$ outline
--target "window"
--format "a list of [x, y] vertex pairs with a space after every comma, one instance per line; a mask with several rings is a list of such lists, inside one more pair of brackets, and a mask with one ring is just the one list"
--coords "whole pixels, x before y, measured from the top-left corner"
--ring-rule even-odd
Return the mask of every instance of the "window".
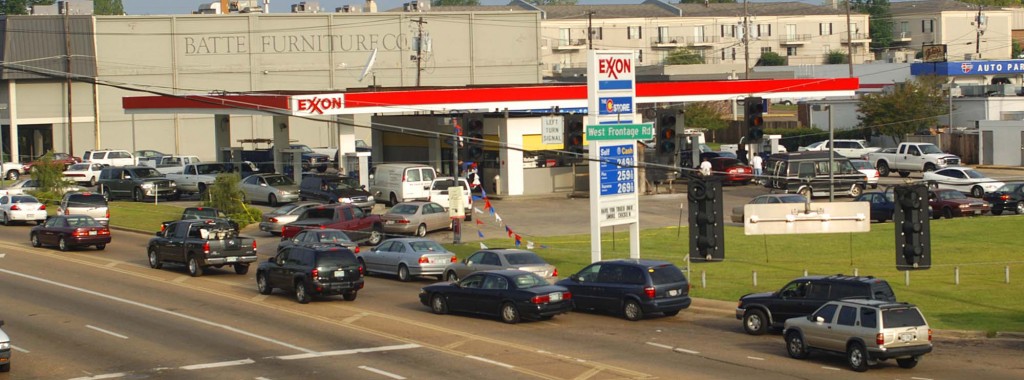
[[839, 315], [837, 320], [837, 324], [847, 326], [854, 326], [857, 318], [857, 308], [849, 306], [843, 306], [840, 310]]
[[791, 298], [805, 298], [807, 290], [809, 286], [809, 282], [793, 282], [784, 287], [780, 292], [782, 297]]
[[353, 212], [353, 208], [343, 208], [338, 211], [341, 211], [344, 220], [352, 220], [354, 219]]
[[642, 49], [637, 51], [638, 62], [643, 62], [643, 51]]
[[634, 39], [642, 39], [642, 28], [639, 26], [629, 26], [631, 27], [627, 27], [627, 39], [633, 40]]
[[798, 48], [796, 47], [787, 47], [786, 54], [788, 56], [797, 56], [798, 54]]
[[830, 285], [821, 283], [812, 283], [807, 296], [808, 299], [828, 299], [829, 295]]
[[884, 328], [893, 328], [915, 326], [921, 326], [926, 324], [918, 309], [914, 308], [898, 308], [894, 309], [883, 310], [882, 315]]
[[760, 52], [762, 53], [760, 54], [768, 53], [772, 52], [772, 48], [770, 47], [761, 47]]
[[923, 20], [921, 21], [922, 31], [924, 33], [933, 33], [934, 31], [934, 26], [935, 20]]
[[772, 36], [771, 29], [771, 24], [758, 24], [756, 29], [756, 33], [757, 33], [756, 37], [768, 36]]
[[410, 182], [414, 182], [422, 180], [421, 179], [421, 173], [419, 169], [409, 169], [406, 173], [406, 180]]
[[833, 304], [827, 304], [819, 309], [812, 315], [812, 319], [816, 319], [817, 317], [821, 317], [825, 323], [831, 323], [837, 309], [837, 305]]
[[495, 289], [502, 290], [508, 288], [508, 284], [507, 280], [503, 277], [494, 275], [489, 275], [485, 280], [483, 284], [483, 289]]
[[603, 37], [603, 28], [601, 27], [594, 27], [592, 28], [591, 29], [591, 35], [593, 39], [597, 40], [601, 40]]
[[484, 257], [484, 255], [488, 252], [478, 252], [468, 257], [467, 262], [477, 263], [481, 263]]
[[559, 31], [559, 45], [563, 46], [567, 46], [570, 45], [570, 29], [568, 28], [560, 28]]
[[901, 21], [900, 23], [899, 30], [901, 34], [901, 37], [907, 37], [910, 31], [909, 26], [909, 22], [905, 21]]
[[732, 60], [736, 60], [737, 58], [737, 50], [736, 48], [732, 48], [731, 51], [731, 58]]
[[259, 177], [253, 176], [249, 177], [247, 177], [243, 182], [243, 183], [253, 185], [258, 185], [259, 181]]
[[460, 283], [461, 287], [466, 288], [481, 288], [486, 275], [473, 275], [468, 277]]
[[386, 251], [391, 251], [392, 247], [392, 245], [396, 244], [396, 242], [390, 241], [386, 241], [382, 243], [373, 251], [383, 251], [388, 252]]
[[862, 307], [864, 308], [860, 308], [860, 323], [862, 327], [869, 328], [877, 328], [877, 320], [878, 316], [876, 310], [872, 308]]
[[819, 35], [829, 35], [833, 34], [832, 29], [832, 23], [819, 23]]
[[500, 260], [495, 253], [489, 252], [487, 252], [483, 257], [481, 263], [481, 264], [488, 265], [495, 265], [500, 266], [501, 264]]
[[664, 26], [660, 26], [662, 27], [658, 27], [658, 37], [657, 41], [661, 43], [665, 43], [670, 42], [669, 32], [669, 28]]
[[595, 264], [585, 268], [579, 272], [578, 277], [579, 281], [584, 282], [593, 282], [598, 280], [598, 274], [602, 267], [602, 264]]

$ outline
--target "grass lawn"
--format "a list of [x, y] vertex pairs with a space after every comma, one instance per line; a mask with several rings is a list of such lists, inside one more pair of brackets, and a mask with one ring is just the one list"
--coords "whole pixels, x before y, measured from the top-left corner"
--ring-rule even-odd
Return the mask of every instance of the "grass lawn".
[[[899, 300], [920, 305], [933, 328], [987, 331], [1024, 331], [1024, 304], [1015, 301], [1024, 290], [1024, 251], [1015, 236], [1024, 224], [1024, 217], [1014, 215], [1005, 217], [985, 217], [931, 220], [932, 269], [911, 271], [909, 286], [905, 282], [905, 272], [896, 271], [893, 223], [873, 224], [870, 233], [839, 234], [745, 236], [741, 227], [726, 226], [726, 260], [718, 263], [693, 263], [689, 275], [693, 297], [735, 301], [743, 294], [776, 290], [806, 270], [809, 274], [851, 274], [870, 275], [888, 280]], [[565, 278], [590, 263], [590, 243], [587, 235], [552, 237], [523, 237], [523, 247], [528, 239], [535, 242], [534, 250], [558, 268], [560, 276]], [[641, 231], [641, 257], [671, 261], [685, 270], [688, 235], [685, 228], [678, 231], [675, 227]], [[620, 227], [613, 240], [611, 232], [603, 234], [603, 259], [628, 258], [628, 230]], [[449, 247], [463, 259], [479, 248], [478, 242]], [[489, 247], [513, 247], [512, 239], [491, 239], [483, 242]], [[954, 285], [954, 270], [958, 266], [960, 271], [960, 285]], [[1005, 283], [1005, 269], [1010, 266], [1010, 284]], [[701, 286], [701, 272], [706, 277], [706, 287]], [[757, 286], [753, 285], [753, 272], [757, 272]]]
[[143, 203], [128, 201], [112, 201], [108, 203], [111, 216], [110, 222], [111, 226], [136, 230], [155, 232], [160, 230], [161, 223], [165, 221], [176, 220], [180, 219], [183, 211], [182, 207], [163, 205], [164, 204], [155, 205], [151, 203]]

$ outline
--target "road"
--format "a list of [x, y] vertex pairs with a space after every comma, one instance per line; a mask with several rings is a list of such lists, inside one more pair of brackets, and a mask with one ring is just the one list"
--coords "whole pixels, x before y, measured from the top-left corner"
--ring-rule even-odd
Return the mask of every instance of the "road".
[[[780, 335], [751, 336], [744, 334], [728, 303], [697, 300], [694, 306], [675, 317], [657, 317], [633, 323], [609, 314], [571, 313], [546, 321], [507, 325], [493, 319], [456, 315], [435, 315], [417, 301], [418, 288], [431, 282], [428, 278], [404, 284], [391, 277], [370, 277], [356, 301], [349, 302], [333, 297], [302, 305], [280, 291], [266, 297], [255, 290], [254, 271], [238, 276], [230, 270], [210, 270], [204, 277], [192, 278], [181, 267], [149, 268], [145, 258], [146, 235], [117, 231], [105, 252], [91, 249], [66, 252], [29, 246], [27, 226], [0, 227], [0, 315], [15, 347], [12, 372], [0, 375], [0, 379], [100, 379], [104, 378], [233, 379], [279, 379], [309, 377], [379, 379], [432, 378], [559, 379], [681, 378], [694, 379], [748, 378], [771, 379], [892, 379], [913, 377], [919, 379], [1017, 379], [1024, 373], [1019, 357], [1024, 341], [996, 339], [961, 339], [949, 334], [937, 334], [935, 352], [926, 356], [917, 368], [905, 371], [889, 361], [862, 375], [848, 370], [842, 357], [815, 355], [801, 362], [787, 357]], [[271, 257], [276, 239], [259, 235], [261, 261]]]

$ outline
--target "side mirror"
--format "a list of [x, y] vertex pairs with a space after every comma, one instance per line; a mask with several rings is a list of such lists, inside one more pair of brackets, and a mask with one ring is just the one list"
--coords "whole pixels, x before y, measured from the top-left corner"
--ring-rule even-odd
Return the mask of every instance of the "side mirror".
[[260, 186], [262, 187], [266, 187], [269, 186], [265, 183], [260, 183]]
[[279, 266], [285, 265], [284, 264], [284, 260], [282, 259], [278, 259], [274, 262]]
[[823, 317], [819, 316], [815, 316], [814, 319], [815, 322], [822, 323], [825, 321]]
[[157, 231], [156, 233], [155, 231], [155, 236], [159, 237], [163, 237], [164, 236], [163, 231]]
[[275, 261], [276, 257], [272, 257], [268, 258], [267, 262], [276, 263]]
[[366, 185], [360, 185], [359, 188], [361, 190], [366, 191]]
[[569, 276], [570, 280], [578, 282], [580, 281], [578, 274], [572, 274], [570, 277]]
[[466, 263], [466, 265], [471, 266], [473, 263], [473, 261], [469, 260], [467, 260]]

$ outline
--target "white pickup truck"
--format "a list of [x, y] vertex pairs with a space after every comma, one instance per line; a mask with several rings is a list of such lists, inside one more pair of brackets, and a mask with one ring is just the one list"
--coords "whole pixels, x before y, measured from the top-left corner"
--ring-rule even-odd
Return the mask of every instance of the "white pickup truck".
[[141, 166], [148, 166], [156, 168], [160, 173], [167, 174], [182, 173], [186, 165], [197, 164], [202, 161], [196, 156], [167, 155], [154, 160], [143, 160], [138, 164]]
[[196, 193], [203, 194], [214, 182], [218, 174], [233, 172], [231, 164], [225, 163], [199, 163], [185, 165], [183, 169], [180, 173], [174, 173], [166, 174], [167, 178], [176, 182], [180, 193], [192, 194]]
[[961, 161], [958, 156], [942, 152], [938, 147], [930, 143], [903, 142], [895, 148], [888, 148], [867, 154], [867, 159], [878, 171], [881, 176], [887, 176], [892, 172], [898, 172], [901, 177], [908, 177], [911, 171], [920, 172], [932, 171], [950, 166], [959, 166]]
[[[869, 153], [875, 152], [880, 150], [880, 148], [868, 146], [867, 140], [852, 140], [836, 139], [834, 142], [834, 152], [839, 155], [850, 158], [860, 158]], [[825, 140], [813, 143], [805, 147], [799, 147], [798, 151], [829, 151], [830, 147], [829, 140]]]

